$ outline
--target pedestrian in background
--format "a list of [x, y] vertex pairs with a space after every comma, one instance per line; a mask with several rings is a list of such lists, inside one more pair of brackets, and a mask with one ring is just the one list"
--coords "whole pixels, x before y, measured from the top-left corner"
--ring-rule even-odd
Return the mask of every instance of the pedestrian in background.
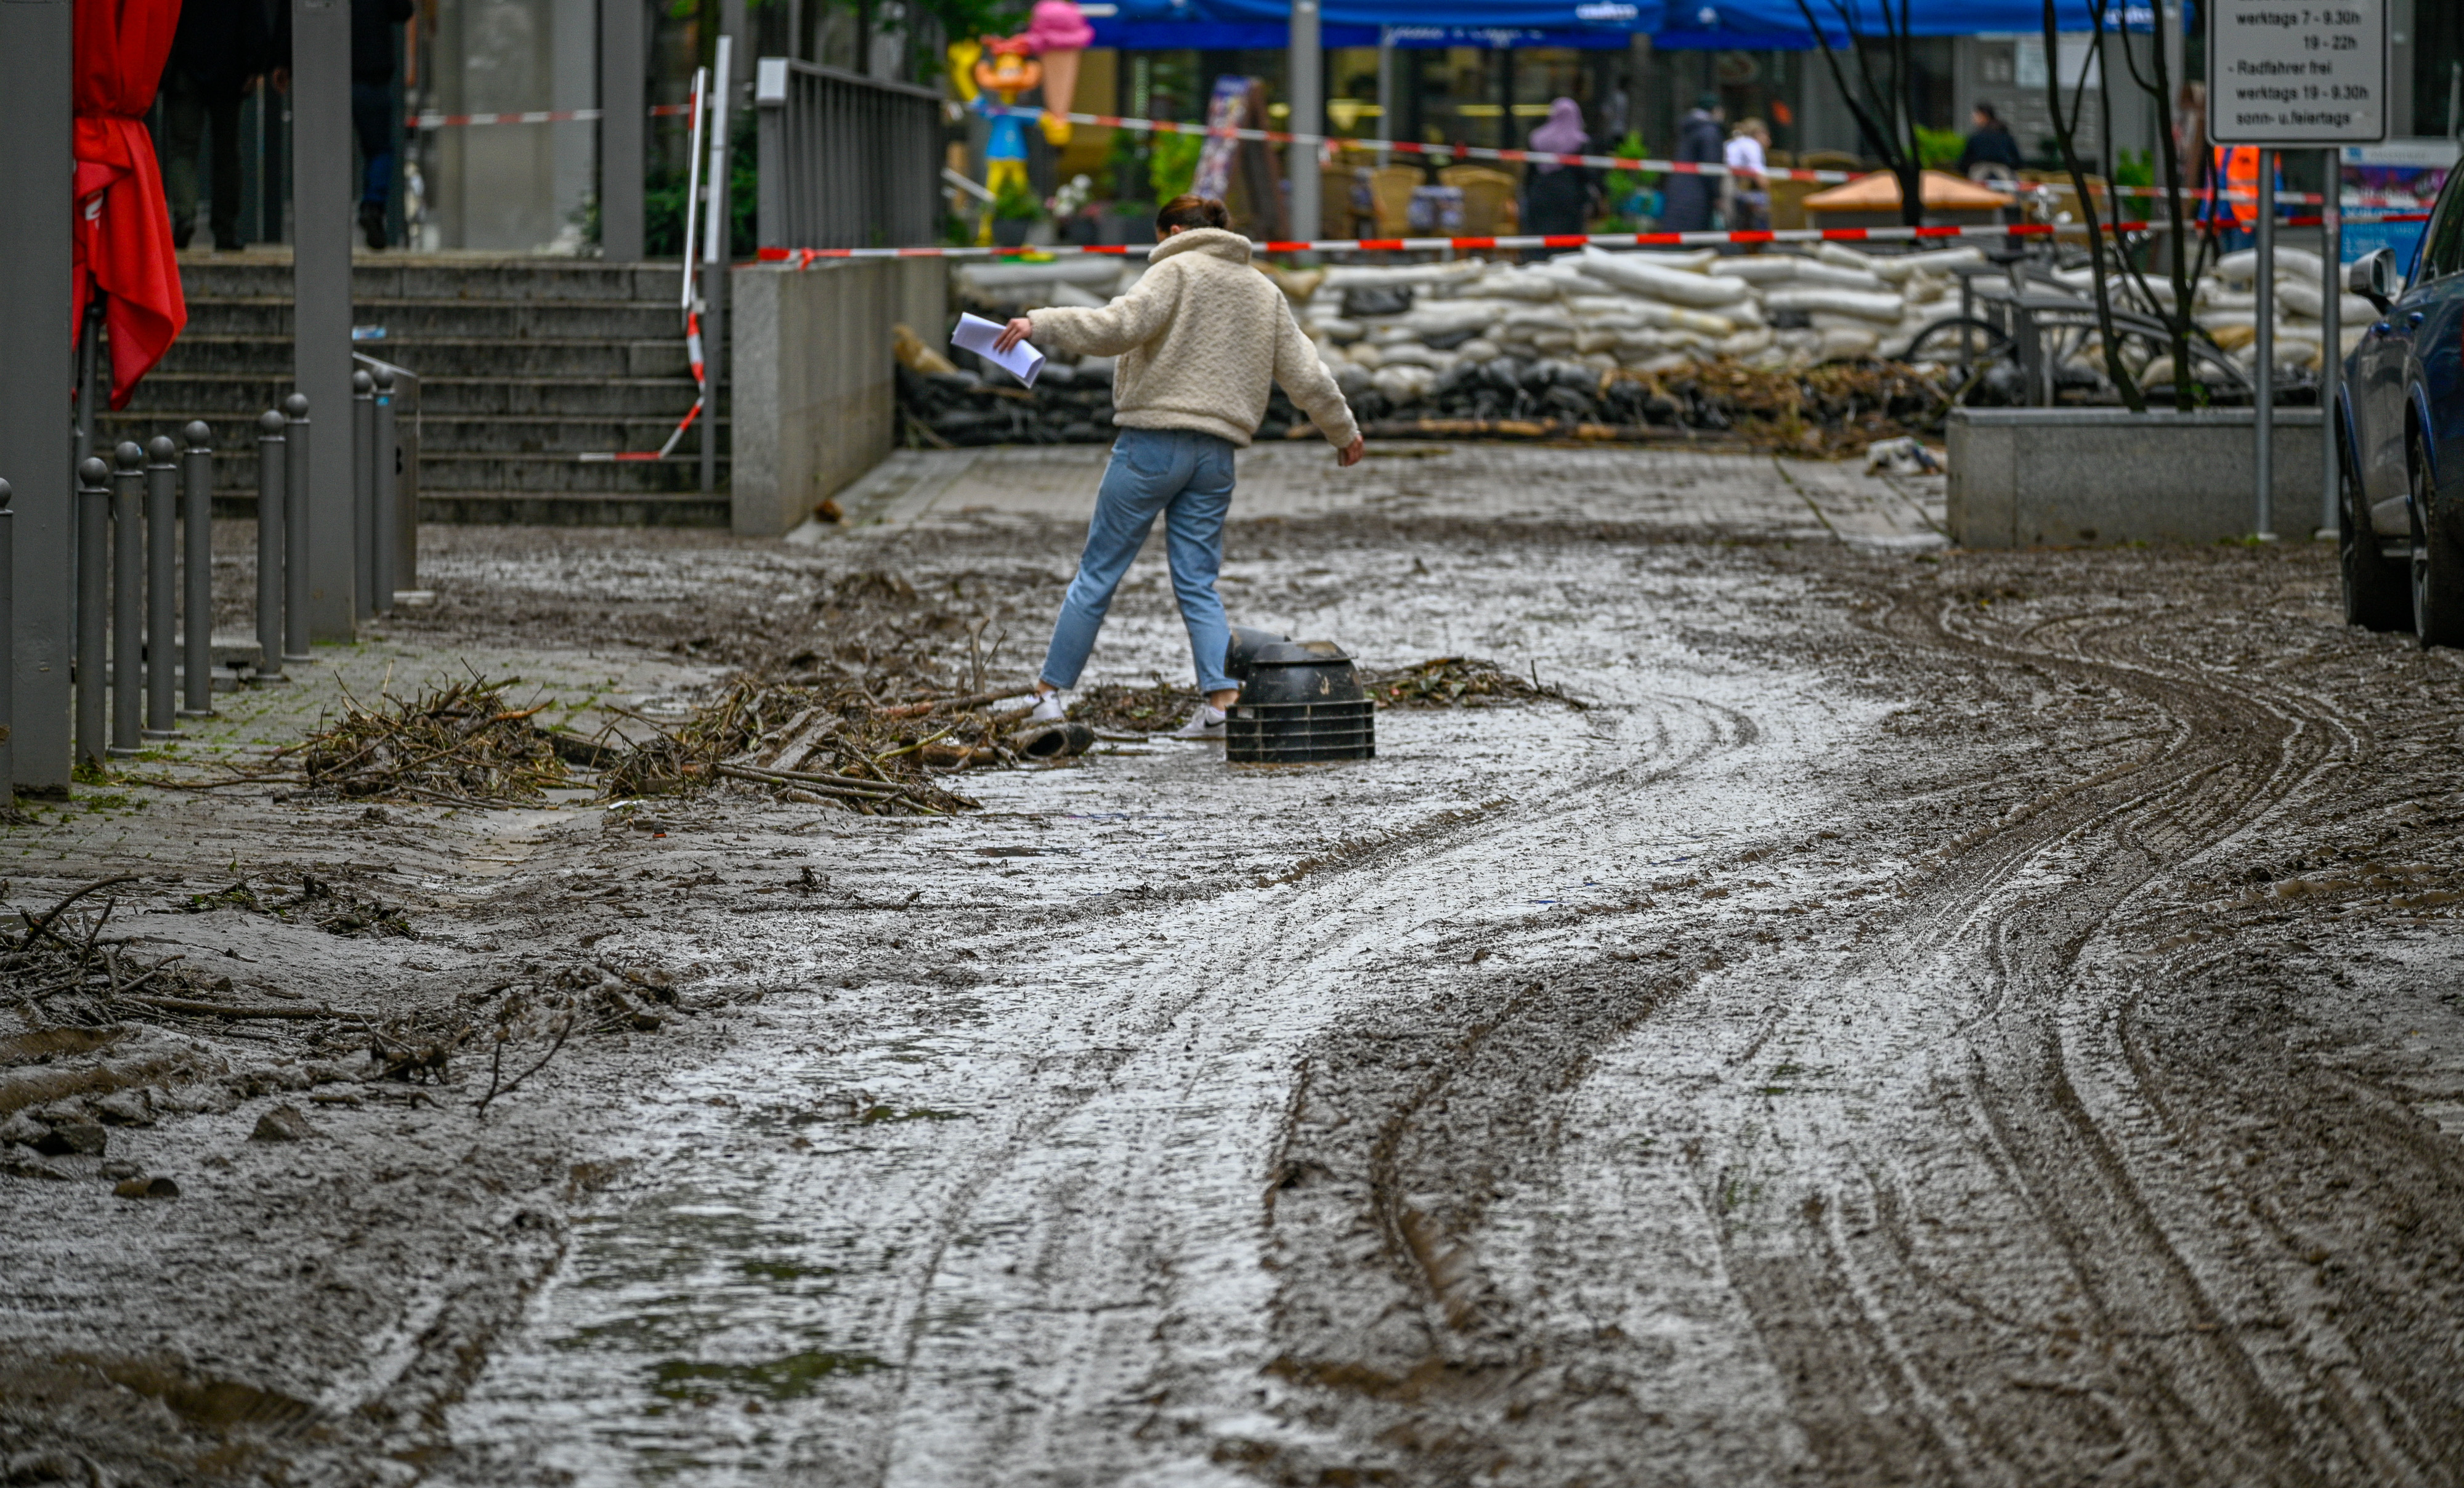
[[[1715, 177], [1688, 172], [1671, 172], [1662, 183], [1663, 206], [1660, 220], [1662, 231], [1703, 231], [1713, 227], [1713, 207], [1719, 185]], [[1700, 96], [1696, 107], [1682, 119], [1674, 161], [1716, 166], [1726, 164], [1722, 106], [1716, 93], [1706, 92]]]
[[1733, 230], [1753, 231], [1769, 230], [1771, 224], [1767, 153], [1771, 139], [1760, 119], [1749, 118], [1739, 121], [1725, 146], [1725, 163], [1728, 167], [1729, 209], [1727, 226]]
[[[1576, 235], [1587, 231], [1587, 220], [1598, 204], [1597, 173], [1590, 168], [1548, 160], [1533, 160], [1525, 180], [1522, 220], [1524, 232], [1540, 235]], [[1578, 101], [1562, 96], [1552, 102], [1549, 119], [1531, 132], [1529, 142], [1532, 152], [1552, 155], [1583, 154], [1590, 142]], [[1530, 250], [1524, 254], [1527, 259], [1549, 257], [1547, 250]]]
[[1045, 308], [1009, 321], [994, 344], [1004, 353], [1032, 337], [1059, 350], [1115, 357], [1113, 421], [1120, 428], [1103, 477], [1078, 571], [1067, 589], [1039, 677], [1033, 722], [1058, 721], [1066, 715], [1060, 692], [1076, 685], [1118, 584], [1159, 515], [1165, 522], [1170, 568], [1203, 698], [1176, 736], [1221, 743], [1239, 688], [1225, 671], [1230, 629], [1216, 585], [1235, 475], [1235, 450], [1251, 443], [1277, 383], [1337, 450], [1337, 464], [1349, 467], [1362, 459], [1365, 444], [1339, 388], [1294, 318], [1280, 288], [1252, 265], [1250, 241], [1230, 230], [1230, 214], [1220, 200], [1182, 194], [1159, 209], [1149, 267], [1133, 287], [1105, 308]]
[[261, 0], [185, 0], [162, 81], [164, 180], [175, 248], [186, 249], [193, 236], [199, 193], [198, 167], [201, 145], [210, 142], [209, 217], [214, 249], [227, 252], [244, 247], [238, 231], [241, 179], [239, 115], [242, 100], [258, 83], [271, 59], [272, 31]]
[[382, 250], [388, 244], [387, 212], [395, 165], [397, 120], [392, 83], [398, 66], [396, 28], [414, 15], [413, 0], [351, 0], [352, 40], [351, 98], [353, 121], [365, 169], [358, 219], [368, 248]]
[[1991, 103], [1978, 102], [1972, 109], [1973, 129], [1965, 141], [1957, 168], [1970, 180], [2012, 182], [2025, 162], [2014, 137]]

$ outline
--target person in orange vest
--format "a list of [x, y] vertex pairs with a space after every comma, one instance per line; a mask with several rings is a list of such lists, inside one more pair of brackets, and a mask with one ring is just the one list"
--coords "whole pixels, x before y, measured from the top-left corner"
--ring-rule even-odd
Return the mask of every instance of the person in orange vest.
[[[2217, 225], [2224, 252], [2249, 246], [2257, 221], [2260, 150], [2257, 146], [2218, 147], [2211, 149], [2210, 198], [2200, 216]], [[2279, 192], [2283, 189], [2280, 164], [2276, 182]]]

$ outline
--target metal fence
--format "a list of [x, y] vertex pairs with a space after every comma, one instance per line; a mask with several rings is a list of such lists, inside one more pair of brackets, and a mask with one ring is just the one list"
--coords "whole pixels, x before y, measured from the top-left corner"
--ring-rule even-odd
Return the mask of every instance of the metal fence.
[[782, 57], [759, 57], [756, 82], [759, 161], [759, 244], [766, 248], [846, 248], [914, 245], [936, 241], [942, 135], [939, 97], [930, 90]]

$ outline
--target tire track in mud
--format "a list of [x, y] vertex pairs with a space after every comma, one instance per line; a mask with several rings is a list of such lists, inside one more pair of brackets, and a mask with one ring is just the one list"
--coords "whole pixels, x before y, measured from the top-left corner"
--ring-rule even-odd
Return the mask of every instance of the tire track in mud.
[[[1788, 1072], [1796, 1048], [1848, 1052], [1866, 1089], [1810, 1117], [1732, 1088], [1669, 1124], [1717, 1129], [1687, 1144], [1698, 1205], [1718, 1234], [1720, 1257], [1798, 1436], [1761, 1453], [1673, 1453], [1670, 1413], [1650, 1409], [1648, 1351], [1606, 1329], [1588, 1339], [1546, 1316], [1545, 1285], [1502, 1300], [1471, 1261], [1510, 1149], [1571, 1116], [1558, 1097], [1591, 1065], [1595, 1026], [1551, 1007], [1542, 985], [1465, 996], [1456, 1015], [1472, 1031], [1404, 1089], [1355, 1077], [1339, 1111], [1294, 1105], [1294, 1132], [1380, 1119], [1366, 1181], [1309, 1225], [1281, 1284], [1283, 1372], [1322, 1388], [1287, 1409], [1344, 1436], [1342, 1446], [1255, 1453], [1267, 1477], [1375, 1464], [1408, 1480], [1560, 1480], [1583, 1468], [1658, 1459], [1672, 1480], [1753, 1481], [1783, 1466], [1838, 1482], [2035, 1482], [2099, 1468], [2121, 1478], [2173, 1482], [2411, 1481], [2418, 1477], [2366, 1388], [2347, 1389], [2336, 1370], [2355, 1357], [2326, 1325], [2266, 1328], [2299, 1284], [2248, 1251], [2211, 1186], [2166, 1139], [2126, 1057], [2107, 1047], [2127, 963], [2113, 926], [2136, 895], [2247, 834], [2365, 748], [2365, 737], [2317, 697], [2208, 677], [2150, 653], [2128, 615], [2068, 616], [2008, 641], [1976, 635], [1900, 602], [1880, 628], [1903, 647], [1974, 666], [2043, 669], [2118, 689], [2163, 711], [2170, 728], [2138, 758], [2041, 794], [1953, 847], [1881, 938], [1837, 966], [1800, 973], [1773, 1051], [1768, 1028], [1730, 1059]], [[1432, 1105], [1487, 1060], [1501, 1066], [1485, 1122], [1415, 1132]], [[1837, 989], [1897, 984], [1859, 1014], [1883, 1013], [1881, 1035], [1847, 1031]], [[1403, 1039], [1364, 1018], [1354, 1056], [1409, 1059]], [[1682, 993], [1690, 975], [1626, 996], [1629, 1028]], [[1326, 1242], [1380, 1218], [1382, 1256]], [[1897, 1100], [1924, 1114], [1878, 1135], [1865, 1119]], [[1379, 1259], [1396, 1280], [1381, 1298], [1356, 1277]], [[1498, 1027], [1535, 1024], [1518, 1061]], [[1451, 1163], [1406, 1160], [1415, 1137]]]
[[[1209, 1240], [1257, 1279], [1261, 1183], [1292, 1188], [1292, 1169], [1261, 1173], [1257, 1160], [1292, 1100], [1292, 1051], [1368, 989], [1398, 976], [1398, 948], [1426, 926], [1463, 916], [1494, 895], [1495, 862], [1519, 860], [1530, 872], [1530, 839], [1563, 834], [1569, 812], [1674, 778], [1761, 736], [1745, 712], [1702, 699], [1652, 698], [1649, 734], [1615, 741], [1623, 758], [1494, 811], [1335, 855], [1226, 940], [1210, 925], [1223, 965], [1259, 968], [1146, 1012], [1101, 1073], [1101, 1089], [1049, 1093], [1033, 1118], [1011, 1125], [935, 1220], [936, 1253], [962, 1232], [996, 1236], [963, 1279], [940, 1277], [937, 1254], [910, 1306], [895, 1453], [881, 1480], [893, 1483], [1120, 1474], [1149, 1455], [1098, 1464], [1086, 1455], [1097, 1444], [1146, 1439], [1177, 1457], [1203, 1423], [1254, 1409], [1265, 1320], [1256, 1283], [1199, 1276]], [[926, 1331], [927, 1315], [956, 1303], [1007, 1335], [971, 1334], [962, 1346], [1025, 1364], [1075, 1356], [1080, 1376], [1027, 1418], [1005, 1420], [963, 1400], [971, 1371], [957, 1355], [961, 1343]], [[1180, 1110], [1121, 1111], [1113, 1091], [1179, 1088]], [[1066, 1179], [1050, 1171], [1048, 1153], [1087, 1150], [1089, 1127], [1106, 1128], [1109, 1140]], [[1098, 1308], [1111, 1310], [1100, 1342], [1068, 1333]], [[1198, 1040], [1194, 1059], [1180, 1053], [1184, 1035]]]
[[[2317, 1386], [2340, 1350], [2246, 1335], [2253, 1258], [2215, 1244], [2221, 1214], [2165, 1142], [2147, 1140], [2148, 1112], [2126, 1063], [2102, 1045], [2114, 990], [2107, 938], [2125, 903], [2162, 876], [2222, 849], [2348, 756], [2352, 743], [2312, 702], [2247, 688], [2237, 692], [2150, 660], [2120, 617], [2079, 617], [2006, 644], [1962, 633], [1936, 612], [1919, 628], [1903, 605], [1891, 628], [1951, 654], [2091, 676], [2167, 711], [2177, 736], [2129, 770], [2035, 803], [2025, 821], [1958, 853], [1904, 927], [1857, 970], [1874, 978], [1895, 958], [1931, 954], [1937, 979], [1968, 980], [1974, 1001], [1945, 1045], [1890, 1051], [1922, 1071], [1904, 1086], [1947, 1118], [1936, 1131], [1858, 1139], [1816, 1120], [1799, 1123], [1783, 1146], [1834, 1177], [1800, 1184], [1798, 1226], [1732, 1241], [1732, 1267], [1786, 1379], [1823, 1477], [1850, 1482], [1913, 1476], [1947, 1482], [2031, 1481], [2086, 1465], [2168, 1482], [2406, 1481], [2414, 1475], [2360, 1400]], [[1885, 1361], [1827, 1346], [1835, 1329], [1789, 1324], [1844, 1312], [1902, 1343]], [[1985, 1204], [1996, 1211], [1993, 1235], [1944, 1242], [1945, 1216]], [[1894, 1430], [1877, 1430], [1873, 1395], [1891, 1400]]]

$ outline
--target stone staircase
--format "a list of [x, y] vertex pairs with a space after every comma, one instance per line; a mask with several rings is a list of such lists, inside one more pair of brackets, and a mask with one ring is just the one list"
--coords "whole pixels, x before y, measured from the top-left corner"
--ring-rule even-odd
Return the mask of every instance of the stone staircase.
[[[422, 520], [592, 525], [728, 525], [726, 420], [717, 420], [719, 490], [707, 497], [698, 491], [698, 436], [691, 432], [669, 462], [581, 462], [580, 453], [657, 449], [694, 398], [677, 306], [678, 269], [465, 254], [362, 254], [353, 266], [354, 324], [386, 333], [355, 348], [419, 375], [420, 510]], [[205, 419], [215, 431], [217, 508], [241, 515], [253, 504], [253, 419], [291, 391], [293, 317], [288, 252], [182, 254], [181, 271], [190, 317], [187, 331], [122, 409], [100, 420], [110, 441], [174, 432], [190, 419]]]

